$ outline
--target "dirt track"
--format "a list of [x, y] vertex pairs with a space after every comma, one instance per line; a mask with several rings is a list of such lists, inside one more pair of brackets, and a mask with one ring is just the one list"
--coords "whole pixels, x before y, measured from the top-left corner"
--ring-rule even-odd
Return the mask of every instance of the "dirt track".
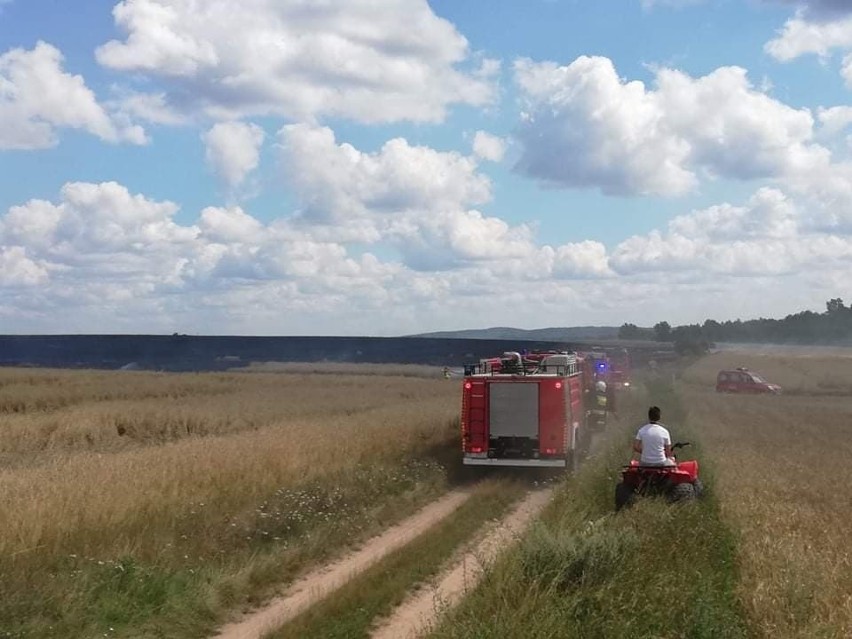
[[414, 515], [366, 542], [361, 548], [330, 564], [314, 570], [292, 584], [284, 594], [271, 602], [265, 607], [221, 628], [214, 639], [259, 639], [267, 633], [277, 629], [302, 612], [393, 551], [403, 546], [452, 513], [471, 496], [471, 490], [455, 490], [430, 504]]
[[419, 590], [403, 602], [372, 634], [372, 639], [411, 639], [419, 636], [432, 626], [442, 611], [457, 604], [466, 593], [477, 584], [483, 573], [483, 569], [494, 560], [500, 550], [520, 534], [532, 518], [536, 516], [549, 501], [552, 494], [552, 488], [531, 493], [496, 525], [472, 548], [468, 550], [436, 580], [434, 584]]

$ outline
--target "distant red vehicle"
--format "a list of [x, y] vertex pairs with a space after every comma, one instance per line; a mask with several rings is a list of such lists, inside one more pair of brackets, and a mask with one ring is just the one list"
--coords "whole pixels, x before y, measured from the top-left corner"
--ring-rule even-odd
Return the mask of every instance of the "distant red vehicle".
[[719, 372], [717, 376], [716, 392], [738, 393], [761, 394], [782, 394], [782, 389], [779, 385], [771, 383], [765, 380], [758, 374], [745, 368], [738, 368], [731, 370], [724, 370]]

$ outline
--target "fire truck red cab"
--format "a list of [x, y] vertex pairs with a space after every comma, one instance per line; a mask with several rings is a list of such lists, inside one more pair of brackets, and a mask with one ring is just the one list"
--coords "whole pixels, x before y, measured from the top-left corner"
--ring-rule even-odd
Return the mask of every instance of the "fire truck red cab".
[[476, 465], [569, 468], [578, 458], [584, 418], [583, 401], [583, 376], [574, 353], [556, 352], [525, 354], [510, 352], [499, 358], [484, 359], [477, 365], [466, 367], [463, 383], [461, 416], [463, 464]]

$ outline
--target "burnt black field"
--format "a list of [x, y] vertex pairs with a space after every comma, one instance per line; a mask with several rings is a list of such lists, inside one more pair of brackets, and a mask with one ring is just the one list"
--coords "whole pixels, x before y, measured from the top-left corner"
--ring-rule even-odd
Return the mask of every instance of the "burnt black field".
[[[0, 336], [0, 365], [45, 367], [118, 369], [124, 367], [151, 370], [182, 371], [205, 371], [231, 369], [259, 361], [300, 362], [399, 363], [457, 366], [518, 347], [517, 341], [413, 338], [341, 337], [282, 337], [114, 335], [69, 335], [65, 336]], [[522, 347], [530, 349], [565, 348], [565, 343], [541, 342], [524, 342]]]
[[[63, 368], [130, 369], [177, 371], [211, 371], [238, 368], [254, 362], [337, 362], [360, 363], [405, 363], [444, 366], [458, 366], [512, 350], [579, 350], [589, 348], [590, 344], [543, 341], [401, 337], [331, 337], [324, 336], [282, 337], [209, 336], [172, 335], [58, 335], [44, 336], [0, 335], [0, 366], [23, 366]], [[650, 349], [632, 349], [636, 364], [650, 356]]]

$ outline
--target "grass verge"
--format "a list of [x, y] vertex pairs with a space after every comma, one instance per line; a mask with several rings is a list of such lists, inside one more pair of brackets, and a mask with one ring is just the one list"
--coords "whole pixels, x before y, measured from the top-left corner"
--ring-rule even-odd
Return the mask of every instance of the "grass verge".
[[346, 546], [365, 539], [419, 508], [446, 489], [446, 470], [435, 462], [411, 461], [398, 466], [383, 465], [366, 466], [277, 491], [246, 516], [221, 525], [221, 552], [202, 556], [186, 554], [181, 562], [174, 559], [180, 548], [163, 548], [163, 560], [141, 561], [128, 552], [117, 557], [68, 555], [46, 565], [38, 589], [27, 589], [21, 584], [0, 580], [0, 637], [38, 639], [78, 637], [188, 638], [208, 635], [233, 607], [258, 604], [271, 594], [275, 586], [291, 580], [298, 572]]
[[396, 551], [277, 632], [269, 635], [269, 639], [354, 639], [369, 636], [374, 620], [389, 613], [402, 602], [408, 592], [435, 575], [458, 548], [473, 536], [484, 523], [503, 514], [509, 505], [519, 498], [524, 491], [522, 484], [491, 480], [477, 487], [473, 496], [454, 513], [403, 548]]
[[[610, 443], [558, 492], [556, 498], [520, 544], [495, 565], [477, 590], [434, 631], [432, 638], [538, 637], [629, 638], [735, 638], [747, 636], [736, 592], [735, 538], [721, 520], [718, 506], [712, 494], [713, 476], [702, 467], [702, 475], [710, 490], [701, 502], [673, 505], [658, 499], [646, 499], [627, 511], [614, 514], [613, 493], [619, 478], [618, 469], [626, 460], [636, 424], [620, 425], [609, 434]], [[664, 421], [673, 426], [673, 438], [695, 440], [684, 421], [684, 414], [670, 385], [658, 380], [649, 385], [649, 396], [664, 409]], [[649, 398], [637, 396], [624, 404], [627, 410], [641, 418]]]

